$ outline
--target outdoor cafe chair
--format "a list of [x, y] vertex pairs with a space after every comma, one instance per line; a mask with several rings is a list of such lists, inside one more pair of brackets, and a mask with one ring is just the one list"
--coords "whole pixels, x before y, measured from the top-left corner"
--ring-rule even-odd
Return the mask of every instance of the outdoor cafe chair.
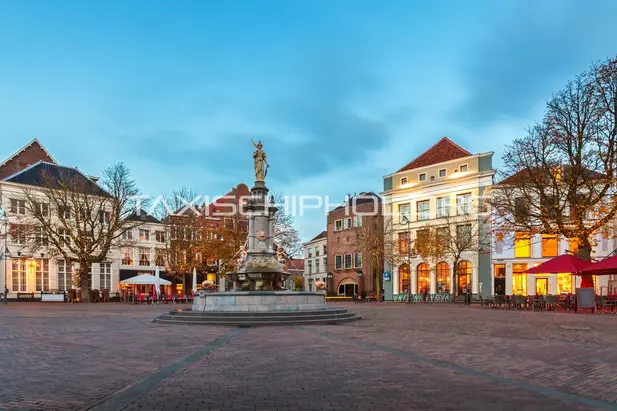
[[558, 305], [559, 301], [558, 296], [554, 295], [549, 295], [547, 296], [546, 297], [546, 309], [555, 311], [558, 309]]

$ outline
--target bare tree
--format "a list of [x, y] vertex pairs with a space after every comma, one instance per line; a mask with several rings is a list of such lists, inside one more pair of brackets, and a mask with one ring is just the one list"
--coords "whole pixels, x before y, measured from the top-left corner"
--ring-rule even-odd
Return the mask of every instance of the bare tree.
[[139, 192], [130, 176], [129, 169], [122, 163], [118, 163], [104, 170], [101, 185], [97, 184], [92, 180], [74, 169], [56, 167], [43, 169], [38, 177], [40, 181], [36, 189], [24, 186], [22, 193], [27, 213], [23, 226], [28, 232], [25, 246], [31, 253], [46, 250], [53, 256], [61, 257], [68, 263], [78, 262], [79, 266], [73, 285], [81, 288], [81, 301], [90, 302], [88, 270], [92, 263], [99, 263], [106, 260], [110, 251], [127, 245], [127, 240], [123, 240], [123, 233], [142, 223], [125, 220], [134, 210]]
[[[364, 224], [356, 229], [357, 238], [356, 241], [356, 247], [362, 254], [362, 258], [363, 262], [368, 262], [371, 267], [383, 267], [385, 263], [395, 267], [402, 263], [406, 256], [405, 245], [401, 245], [398, 238], [398, 234], [395, 231], [392, 217], [388, 216], [381, 219], [372, 219], [372, 224]], [[381, 299], [381, 275], [376, 275], [376, 295], [379, 302]]]
[[[615, 194], [617, 179], [617, 58], [594, 65], [571, 81], [548, 102], [544, 118], [528, 130], [528, 134], [509, 145], [504, 154], [504, 168], [500, 175], [504, 178], [498, 186], [493, 189], [491, 204], [495, 214], [495, 223], [501, 230], [509, 232], [523, 232], [528, 235], [539, 234], [560, 235], [578, 241], [578, 255], [590, 259], [595, 233], [604, 231], [615, 222], [617, 214], [617, 198]], [[582, 287], [593, 286], [591, 275], [583, 276]]]
[[286, 198], [282, 192], [275, 192], [273, 195], [275, 205], [279, 208], [274, 217], [274, 241], [278, 246], [283, 248], [286, 254], [291, 257], [297, 257], [301, 255], [302, 245], [298, 231], [293, 226], [294, 220], [292, 215], [288, 211], [285, 206], [286, 204]]

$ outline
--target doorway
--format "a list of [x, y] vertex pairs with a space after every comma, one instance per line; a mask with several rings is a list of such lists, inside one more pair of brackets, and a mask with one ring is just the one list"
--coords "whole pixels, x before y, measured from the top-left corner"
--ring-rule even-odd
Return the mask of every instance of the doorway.
[[463, 295], [466, 291], [467, 287], [470, 282], [470, 275], [464, 274], [459, 274], [457, 277], [457, 289], [458, 295]]
[[536, 278], [536, 295], [548, 295], [548, 279], [546, 278]]

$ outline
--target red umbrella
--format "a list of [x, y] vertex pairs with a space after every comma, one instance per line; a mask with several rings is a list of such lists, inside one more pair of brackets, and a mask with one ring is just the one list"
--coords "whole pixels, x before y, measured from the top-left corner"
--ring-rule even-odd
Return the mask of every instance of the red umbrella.
[[565, 254], [551, 259], [539, 265], [526, 270], [525, 273], [530, 274], [553, 273], [571, 273], [575, 274], [580, 272], [592, 265], [592, 262], [569, 254]]
[[609, 257], [582, 270], [583, 273], [601, 275], [606, 275], [617, 274], [617, 255], [615, 256]]

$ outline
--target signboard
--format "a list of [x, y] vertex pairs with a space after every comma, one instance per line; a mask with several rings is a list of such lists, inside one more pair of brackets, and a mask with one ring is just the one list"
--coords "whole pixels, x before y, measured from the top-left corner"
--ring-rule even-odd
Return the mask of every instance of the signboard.
[[596, 304], [595, 301], [595, 288], [577, 288], [576, 291], [577, 304], [576, 309], [589, 308], [595, 311]]
[[391, 273], [389, 272], [385, 272], [384, 271], [383, 276], [384, 281], [390, 281], [391, 277]]

